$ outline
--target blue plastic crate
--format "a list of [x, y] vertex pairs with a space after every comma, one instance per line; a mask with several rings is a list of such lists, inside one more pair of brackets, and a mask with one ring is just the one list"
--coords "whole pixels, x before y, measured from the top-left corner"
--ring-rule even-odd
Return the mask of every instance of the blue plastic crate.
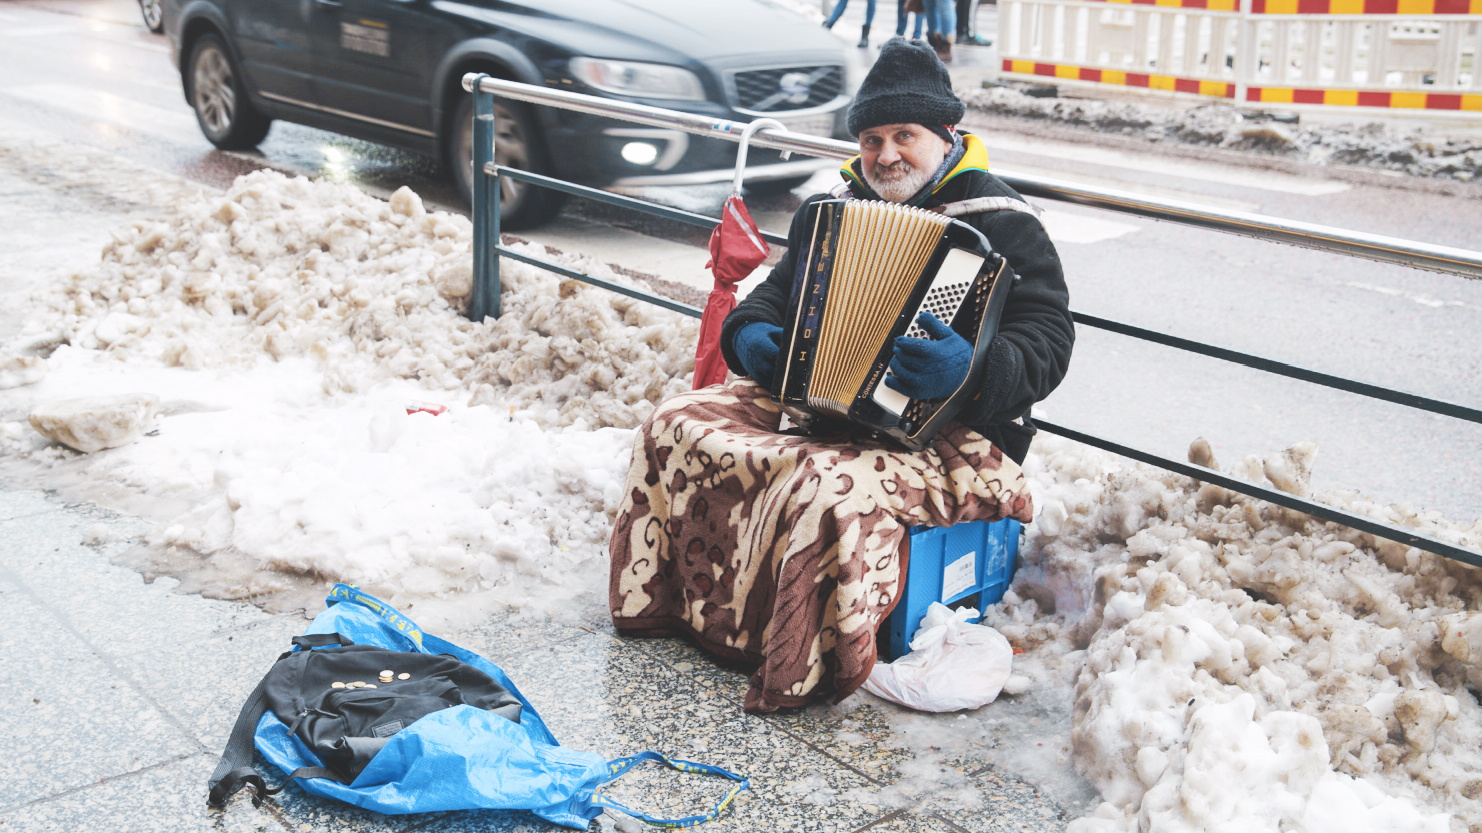
[[1010, 586], [1017, 562], [1021, 524], [1012, 518], [995, 522], [977, 521], [946, 527], [912, 527], [909, 532], [909, 560], [903, 596], [887, 620], [884, 647], [887, 659], [893, 660], [910, 652], [909, 644], [931, 603], [938, 602], [948, 605], [976, 594], [977, 620], [985, 607], [999, 601]]

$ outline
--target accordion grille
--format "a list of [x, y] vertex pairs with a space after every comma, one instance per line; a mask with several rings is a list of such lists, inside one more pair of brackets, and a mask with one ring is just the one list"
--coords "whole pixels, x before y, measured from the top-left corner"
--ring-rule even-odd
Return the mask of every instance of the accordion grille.
[[824, 410], [846, 410], [864, 385], [873, 363], [950, 222], [948, 217], [922, 209], [898, 204], [860, 200], [845, 204], [826, 296], [808, 397], [810, 406]]

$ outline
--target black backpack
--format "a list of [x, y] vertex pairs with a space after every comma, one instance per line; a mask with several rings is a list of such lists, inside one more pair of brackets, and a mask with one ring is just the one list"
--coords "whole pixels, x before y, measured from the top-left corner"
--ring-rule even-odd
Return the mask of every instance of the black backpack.
[[[391, 815], [459, 810], [525, 810], [556, 824], [585, 831], [604, 810], [615, 810], [661, 827], [689, 827], [717, 817], [749, 783], [745, 777], [711, 765], [668, 758], [650, 750], [615, 759], [560, 746], [537, 711], [499, 667], [480, 656], [425, 632], [390, 605], [347, 584], [336, 584], [306, 635], [293, 638], [294, 650], [280, 656], [243, 706], [218, 766], [209, 781], [208, 803], [221, 807], [241, 788], [250, 786], [254, 805], [277, 793], [252, 766], [254, 749], [308, 794]], [[630, 808], [600, 792], [600, 788], [647, 761], [685, 772], [718, 775], [735, 783], [709, 812], [675, 819], [657, 818]]]
[[486, 673], [449, 655], [398, 651], [371, 645], [357, 645], [336, 633], [294, 637], [293, 644], [300, 649], [283, 653], [252, 694], [239, 716], [221, 760], [210, 781], [208, 804], [221, 807], [240, 788], [250, 785], [255, 789], [254, 803], [283, 789], [268, 789], [260, 774], [251, 766], [254, 731], [265, 710], [269, 710], [324, 763], [324, 767], [303, 767], [292, 772], [288, 778], [328, 778], [350, 785], [393, 735], [423, 716], [461, 704], [489, 711], [518, 724], [522, 707], [520, 700]]

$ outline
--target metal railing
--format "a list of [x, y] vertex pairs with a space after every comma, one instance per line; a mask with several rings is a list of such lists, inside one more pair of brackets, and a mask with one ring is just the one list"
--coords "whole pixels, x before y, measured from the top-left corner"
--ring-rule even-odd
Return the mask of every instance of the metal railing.
[[[495, 164], [493, 96], [555, 107], [739, 142], [747, 124], [495, 79], [487, 75], [470, 73], [463, 78], [463, 87], [474, 94], [474, 284], [468, 315], [475, 320], [500, 314], [499, 258], [506, 257], [697, 318], [703, 310], [659, 296], [591, 276], [505, 247], [499, 237], [500, 176], [708, 229], [718, 225], [719, 219]], [[1041, 197], [1340, 254], [1462, 276], [1482, 280], [1482, 253], [1241, 212], [1228, 211], [998, 170], [996, 174], [1024, 195]], [[1039, 419], [1035, 424], [1048, 432], [1349, 527], [1476, 566], [1482, 566], [1482, 553], [1189, 463], [1169, 459]], [[1482, 410], [1381, 387], [1075, 312], [1076, 323], [1251, 367], [1275, 374], [1482, 425]], [[748, 140], [751, 145], [825, 158], [846, 159], [858, 154], [857, 144], [768, 128], [754, 132]], [[764, 232], [769, 243], [786, 246], [785, 236]]]

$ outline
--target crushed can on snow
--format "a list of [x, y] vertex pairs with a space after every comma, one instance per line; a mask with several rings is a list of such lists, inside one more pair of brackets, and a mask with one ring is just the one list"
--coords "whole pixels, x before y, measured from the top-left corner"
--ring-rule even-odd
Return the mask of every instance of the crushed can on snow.
[[445, 413], [448, 409], [446, 406], [440, 404], [420, 401], [409, 401], [405, 407], [406, 413], [409, 415], [420, 412], [438, 415]]

